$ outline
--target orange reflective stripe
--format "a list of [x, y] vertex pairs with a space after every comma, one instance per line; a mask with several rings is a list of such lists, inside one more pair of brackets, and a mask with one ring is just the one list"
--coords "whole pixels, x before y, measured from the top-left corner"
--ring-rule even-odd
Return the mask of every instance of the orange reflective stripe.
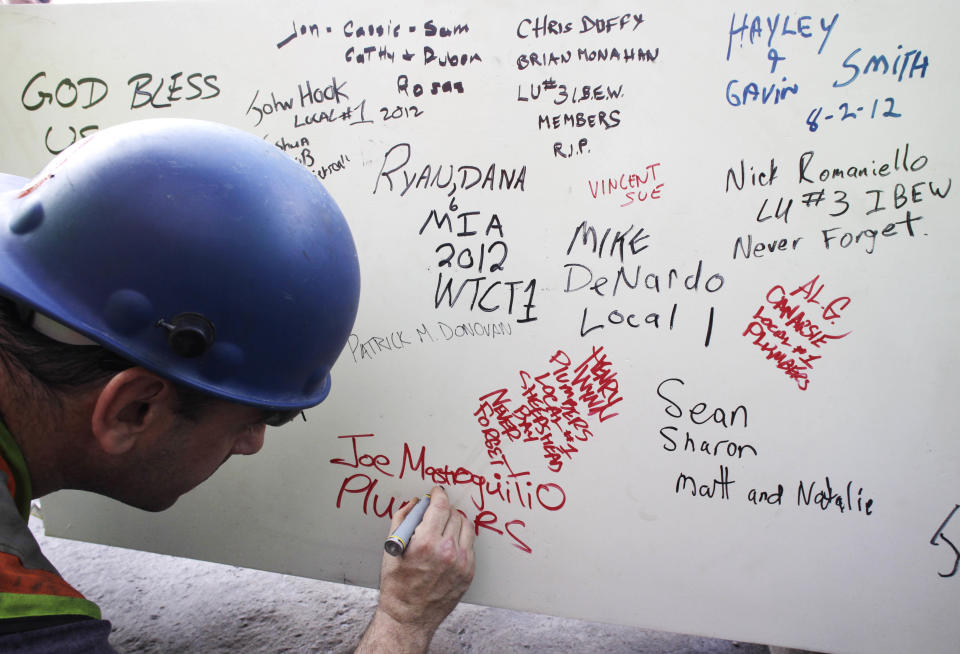
[[31, 496], [31, 484], [25, 460], [16, 442], [0, 420], [0, 496], [0, 619], [52, 615], [76, 615], [100, 618], [100, 609], [60, 577], [53, 565], [44, 557], [28, 527]]
[[40, 595], [51, 595], [67, 597], [83, 598], [83, 596], [58, 575], [45, 570], [31, 569], [24, 568], [18, 557], [11, 554], [0, 552], [0, 593], [10, 593]]

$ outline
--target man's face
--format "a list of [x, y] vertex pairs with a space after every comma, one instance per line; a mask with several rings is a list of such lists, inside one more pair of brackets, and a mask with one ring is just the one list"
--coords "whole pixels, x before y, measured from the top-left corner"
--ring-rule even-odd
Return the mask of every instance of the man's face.
[[216, 402], [203, 408], [195, 420], [174, 415], [170, 428], [157, 437], [138, 445], [125, 470], [121, 483], [108, 494], [128, 504], [150, 511], [159, 511], [171, 507], [180, 496], [206, 480], [233, 454], [252, 455], [263, 447], [265, 428], [262, 410], [226, 402]]

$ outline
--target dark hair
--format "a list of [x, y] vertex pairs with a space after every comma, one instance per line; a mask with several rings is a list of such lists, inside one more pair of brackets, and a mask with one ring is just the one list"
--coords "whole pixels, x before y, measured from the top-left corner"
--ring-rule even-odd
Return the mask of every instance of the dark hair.
[[[99, 345], [72, 345], [59, 342], [35, 331], [22, 317], [17, 303], [0, 296], [0, 362], [13, 375], [14, 368], [26, 373], [36, 381], [42, 389], [59, 401], [59, 395], [79, 391], [99, 383], [105, 383], [115, 374], [138, 365]], [[178, 414], [195, 421], [204, 407], [216, 401], [215, 397], [174, 382], [178, 398]]]

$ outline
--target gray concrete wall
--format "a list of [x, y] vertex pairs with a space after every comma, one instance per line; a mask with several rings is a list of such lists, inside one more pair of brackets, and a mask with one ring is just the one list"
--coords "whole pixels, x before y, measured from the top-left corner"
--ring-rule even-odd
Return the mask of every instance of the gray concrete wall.
[[[284, 652], [351, 653], [377, 604], [375, 591], [319, 581], [43, 536], [41, 520], [34, 518], [30, 524], [47, 556], [70, 583], [99, 605], [114, 627], [111, 642], [120, 652], [130, 654], [196, 652], [207, 654], [260, 654]], [[596, 623], [462, 604], [441, 626], [432, 643], [430, 653], [525, 654], [597, 653], [614, 654], [769, 654], [765, 646]]]

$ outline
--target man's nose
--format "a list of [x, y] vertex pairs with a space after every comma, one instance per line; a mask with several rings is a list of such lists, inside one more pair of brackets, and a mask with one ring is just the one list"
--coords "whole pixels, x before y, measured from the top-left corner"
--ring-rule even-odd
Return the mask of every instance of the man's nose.
[[242, 455], [251, 455], [255, 454], [261, 450], [264, 444], [266, 426], [262, 423], [251, 428], [242, 436], [236, 441], [232, 453]]

